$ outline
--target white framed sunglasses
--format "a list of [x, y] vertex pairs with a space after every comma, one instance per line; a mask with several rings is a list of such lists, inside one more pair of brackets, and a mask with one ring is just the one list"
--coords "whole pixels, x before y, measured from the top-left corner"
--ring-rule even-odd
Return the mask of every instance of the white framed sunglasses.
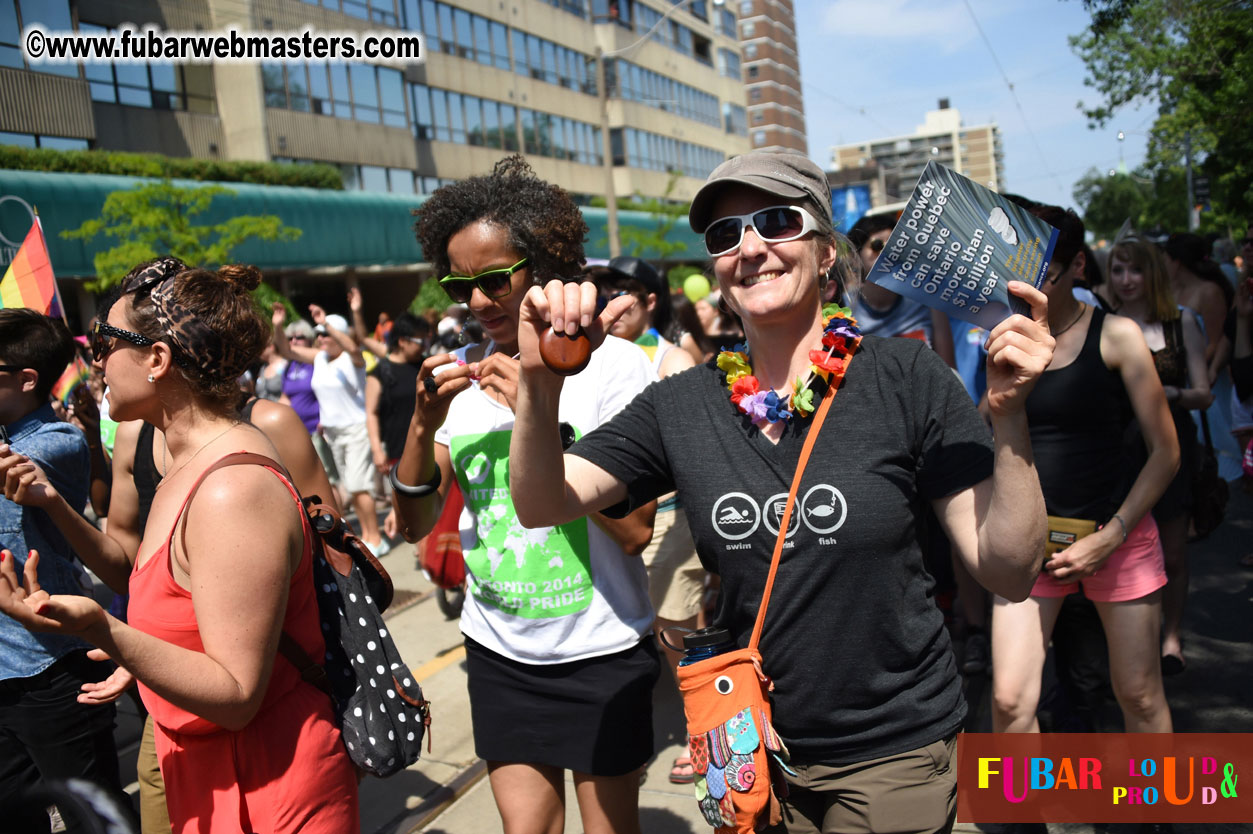
[[712, 258], [734, 252], [742, 243], [745, 228], [751, 225], [760, 239], [768, 243], [777, 243], [795, 240], [819, 228], [816, 218], [805, 209], [792, 204], [768, 207], [745, 215], [723, 217], [711, 222], [704, 232], [705, 247]]

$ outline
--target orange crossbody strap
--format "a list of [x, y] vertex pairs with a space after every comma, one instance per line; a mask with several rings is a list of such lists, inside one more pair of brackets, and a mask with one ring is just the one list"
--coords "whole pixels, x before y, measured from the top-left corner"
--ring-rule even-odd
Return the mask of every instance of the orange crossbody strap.
[[851, 362], [856, 352], [856, 344], [846, 359], [845, 373], [830, 383], [814, 416], [814, 421], [804, 442], [782, 516], [769, 570], [758, 613], [748, 646], [753, 651], [757, 650], [764, 624], [764, 620], [788, 531], [791, 517], [802, 476], [812, 449], [818, 437], [820, 428], [828, 412], [837, 390], [847, 374], [847, 364]]

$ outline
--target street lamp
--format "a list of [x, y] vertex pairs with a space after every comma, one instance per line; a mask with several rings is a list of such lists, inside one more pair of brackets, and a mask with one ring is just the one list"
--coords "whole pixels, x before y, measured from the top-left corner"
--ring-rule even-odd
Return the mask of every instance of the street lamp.
[[[609, 115], [609, 99], [606, 81], [606, 60], [612, 58], [627, 57], [638, 49], [656, 33], [679, 9], [688, 7], [697, 0], [681, 0], [665, 11], [662, 15], [644, 35], [627, 46], [606, 52], [598, 43], [595, 51], [596, 69], [596, 80], [599, 100], [602, 144], [602, 165], [605, 177], [605, 192], [607, 203], [607, 232], [610, 257], [618, 257], [621, 253], [613, 160], [611, 150]], [[726, 0], [711, 0], [716, 8], [723, 6]]]

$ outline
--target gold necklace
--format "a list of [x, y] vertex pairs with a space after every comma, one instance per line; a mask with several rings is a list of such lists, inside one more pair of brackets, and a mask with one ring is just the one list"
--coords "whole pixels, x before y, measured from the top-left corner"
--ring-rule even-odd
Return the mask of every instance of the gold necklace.
[[1082, 317], [1086, 311], [1086, 304], [1083, 302], [1079, 302], [1079, 313], [1072, 321], [1059, 331], [1053, 332], [1051, 330], [1051, 335], [1056, 339], [1073, 327]]
[[[175, 467], [173, 471], [167, 471], [160, 482], [156, 486], [157, 491], [175, 475], [188, 465], [209, 445], [219, 439], [231, 430], [239, 425], [239, 421], [234, 421], [225, 429], [198, 448], [194, 454], [184, 462]], [[163, 463], [164, 461], [164, 447], [163, 449]], [[168, 447], [168, 441], [164, 443]]]

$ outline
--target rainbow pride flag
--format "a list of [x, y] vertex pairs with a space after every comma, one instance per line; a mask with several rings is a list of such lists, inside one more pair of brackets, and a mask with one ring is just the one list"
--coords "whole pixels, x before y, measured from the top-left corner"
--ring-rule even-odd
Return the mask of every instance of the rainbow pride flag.
[[40, 222], [37, 216], [22, 245], [18, 250], [0, 282], [0, 308], [30, 308], [55, 318], [63, 317], [61, 302]]
[[90, 369], [80, 356], [76, 355], [52, 388], [52, 395], [68, 407], [71, 398], [78, 387], [86, 382], [90, 376]]

